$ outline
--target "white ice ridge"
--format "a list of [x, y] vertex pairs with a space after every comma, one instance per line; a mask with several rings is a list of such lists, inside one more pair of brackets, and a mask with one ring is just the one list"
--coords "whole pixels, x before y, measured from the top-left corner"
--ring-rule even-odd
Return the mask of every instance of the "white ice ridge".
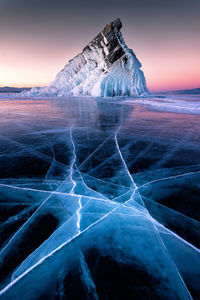
[[162, 98], [157, 98], [156, 96], [148, 99], [125, 99], [126, 103], [138, 103], [144, 105], [146, 105], [157, 111], [170, 112], [184, 114], [194, 114], [199, 115], [200, 113], [200, 106], [199, 101], [195, 101], [200, 99], [197, 98], [199, 97], [190, 96], [190, 101], [184, 100], [184, 98], [179, 97], [179, 98], [172, 96], [171, 95], [169, 99], [167, 96]]
[[120, 31], [122, 25], [120, 19], [116, 19], [116, 20], [107, 25], [83, 50], [82, 52], [69, 61], [67, 65], [57, 75], [54, 81], [47, 87], [36, 87], [29, 91], [22, 92], [21, 96], [58, 96], [62, 97], [67, 96], [85, 96], [87, 95], [96, 97], [119, 96], [146, 96], [149, 94], [143, 72], [141, 70], [141, 64], [132, 50], [127, 47]]

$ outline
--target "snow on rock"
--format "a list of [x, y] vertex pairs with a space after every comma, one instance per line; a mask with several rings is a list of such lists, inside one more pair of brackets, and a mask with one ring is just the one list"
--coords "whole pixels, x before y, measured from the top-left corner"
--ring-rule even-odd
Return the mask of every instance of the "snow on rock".
[[141, 64], [132, 50], [127, 47], [120, 31], [122, 24], [119, 18], [109, 24], [84, 48], [82, 52], [69, 61], [67, 65], [57, 75], [54, 81], [47, 87], [35, 87], [30, 91], [26, 91], [21, 94], [24, 96], [43, 96], [54, 95], [62, 97], [63, 96], [71, 96], [88, 95], [96, 97], [119, 96], [144, 96], [149, 95], [144, 75], [140, 68], [141, 68]]

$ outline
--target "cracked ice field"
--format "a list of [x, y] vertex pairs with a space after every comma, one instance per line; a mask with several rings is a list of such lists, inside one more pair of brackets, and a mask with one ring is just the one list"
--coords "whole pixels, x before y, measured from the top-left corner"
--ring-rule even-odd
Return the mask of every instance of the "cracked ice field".
[[200, 237], [199, 212], [200, 188], [200, 97], [191, 98], [157, 99], [100, 99], [88, 98], [46, 99], [0, 99], [0, 238], [0, 299], [170, 299], [200, 299], [200, 259], [199, 255]]

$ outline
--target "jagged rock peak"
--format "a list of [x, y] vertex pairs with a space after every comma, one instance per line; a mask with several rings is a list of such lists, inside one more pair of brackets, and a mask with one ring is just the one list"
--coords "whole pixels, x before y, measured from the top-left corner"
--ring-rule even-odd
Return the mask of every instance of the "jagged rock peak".
[[118, 38], [119, 32], [122, 27], [122, 23], [120, 19], [118, 18], [112, 22], [111, 23], [106, 25], [104, 29], [83, 49], [83, 53], [86, 51], [92, 51], [96, 47], [101, 48], [104, 55], [105, 62], [108, 68], [116, 61], [125, 54], [125, 53], [120, 43]]
[[35, 96], [35, 95], [46, 96], [50, 95], [63, 96], [73, 95], [75, 96], [82, 95], [99, 96], [103, 97], [110, 96], [143, 96], [148, 95], [148, 91], [143, 73], [141, 70], [141, 65], [139, 61], [132, 50], [127, 47], [121, 33], [122, 24], [121, 20], [118, 18], [105, 26], [103, 30], [76, 56], [68, 62], [64, 69], [59, 72], [54, 80], [49, 87], [41, 88], [33, 88], [30, 92], [26, 92], [26, 95]]

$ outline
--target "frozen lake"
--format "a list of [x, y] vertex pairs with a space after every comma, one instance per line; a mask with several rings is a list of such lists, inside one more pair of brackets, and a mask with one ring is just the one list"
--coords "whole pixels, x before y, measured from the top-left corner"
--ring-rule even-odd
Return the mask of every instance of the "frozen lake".
[[200, 193], [200, 96], [172, 96], [168, 98], [130, 99], [77, 98], [57, 99], [20, 99], [4, 98], [0, 99], [0, 238], [1, 247], [0, 254], [1, 299], [150, 299], [200, 299], [200, 258], [199, 254], [200, 240], [200, 215], [199, 211]]

